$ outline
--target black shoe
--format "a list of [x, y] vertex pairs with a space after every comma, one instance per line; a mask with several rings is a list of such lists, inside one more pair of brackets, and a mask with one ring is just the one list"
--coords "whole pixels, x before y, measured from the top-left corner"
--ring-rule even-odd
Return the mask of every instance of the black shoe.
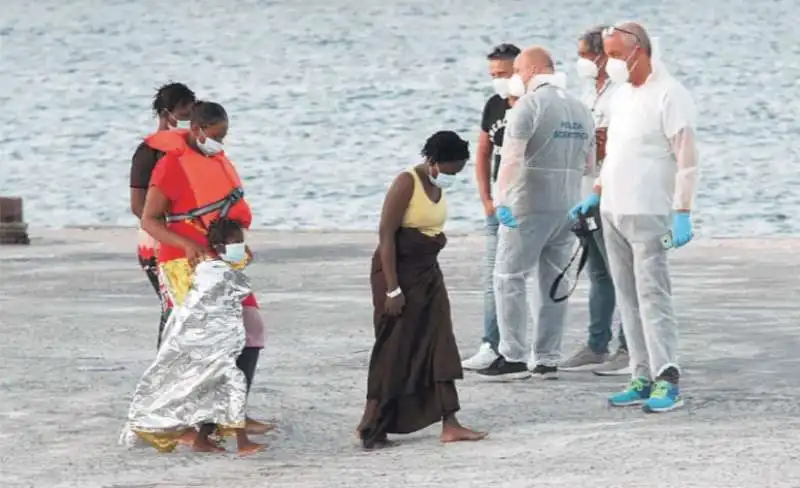
[[477, 374], [481, 375], [488, 379], [500, 381], [523, 379], [529, 378], [531, 373], [528, 370], [525, 362], [507, 362], [503, 356], [498, 358], [487, 368], [477, 371]]
[[547, 366], [539, 364], [532, 370], [532, 376], [536, 379], [553, 380], [558, 379], [558, 368], [554, 366]]

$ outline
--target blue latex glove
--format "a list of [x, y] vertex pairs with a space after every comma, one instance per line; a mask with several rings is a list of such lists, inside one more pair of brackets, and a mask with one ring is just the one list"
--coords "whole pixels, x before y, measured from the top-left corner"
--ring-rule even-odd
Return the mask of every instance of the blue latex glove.
[[674, 248], [680, 248], [689, 242], [693, 237], [691, 218], [689, 212], [678, 212], [673, 215], [672, 232], [672, 244]]
[[498, 220], [501, 224], [506, 226], [510, 228], [517, 228], [518, 224], [509, 207], [505, 206], [500, 206], [496, 208], [496, 216]]
[[588, 213], [591, 209], [598, 206], [600, 202], [600, 195], [593, 192], [582, 201], [570, 210], [569, 215], [571, 219], [577, 219], [579, 215], [584, 215]]

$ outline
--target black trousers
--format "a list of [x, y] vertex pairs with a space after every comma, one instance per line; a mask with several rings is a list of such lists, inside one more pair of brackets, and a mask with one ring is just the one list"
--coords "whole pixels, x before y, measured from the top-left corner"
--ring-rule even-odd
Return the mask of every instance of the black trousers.
[[247, 392], [249, 393], [256, 369], [260, 352], [260, 348], [256, 347], [245, 347], [237, 359], [237, 367], [243, 372], [246, 379]]
[[162, 296], [158, 276], [157, 260], [153, 258], [146, 259], [139, 256], [139, 263], [144, 271], [150, 283], [161, 303], [161, 307], [162, 309], [159, 322], [157, 342], [157, 349], [160, 348], [161, 339], [162, 337], [164, 328], [170, 312], [165, 305]]

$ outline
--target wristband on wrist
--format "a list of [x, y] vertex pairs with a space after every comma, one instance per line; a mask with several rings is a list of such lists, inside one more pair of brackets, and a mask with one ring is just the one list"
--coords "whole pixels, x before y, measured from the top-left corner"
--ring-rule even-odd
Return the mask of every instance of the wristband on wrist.
[[402, 294], [402, 290], [399, 286], [394, 289], [395, 290], [387, 291], [386, 296], [390, 298], [394, 298]]

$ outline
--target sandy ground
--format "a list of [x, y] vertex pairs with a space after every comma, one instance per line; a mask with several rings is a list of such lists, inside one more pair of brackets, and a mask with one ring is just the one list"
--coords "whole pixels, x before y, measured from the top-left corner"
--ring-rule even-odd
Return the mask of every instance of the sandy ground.
[[[129, 229], [36, 231], [31, 247], [0, 247], [0, 487], [15, 487], [367, 487], [488, 486], [519, 487], [800, 487], [800, 421], [797, 392], [800, 307], [793, 302], [798, 293], [796, 240], [700, 241], [676, 253], [673, 270], [675, 295], [681, 321], [686, 409], [669, 414], [648, 417], [638, 410], [609, 410], [604, 397], [620, 386], [620, 378], [600, 379], [585, 373], [565, 374], [555, 383], [486, 384], [469, 375], [459, 384], [465, 424], [492, 432], [489, 440], [478, 444], [439, 445], [437, 426], [403, 439], [395, 449], [363, 453], [351, 437], [363, 404], [366, 370], [372, 335], [367, 271], [376, 237], [368, 234], [316, 234], [254, 233], [250, 240], [259, 260], [250, 269], [268, 324], [268, 344], [259, 367], [250, 404], [257, 416], [278, 420], [281, 431], [268, 437], [269, 449], [248, 459], [231, 455], [197, 455], [183, 451], [163, 456], [151, 450], [128, 451], [116, 444], [134, 385], [154, 354], [159, 304], [134, 259], [134, 231]], [[481, 236], [453, 236], [441, 259], [451, 295], [457, 337], [464, 355], [472, 353], [480, 338], [482, 318]], [[585, 338], [586, 292], [582, 285], [572, 301], [564, 352], [569, 352]]]

